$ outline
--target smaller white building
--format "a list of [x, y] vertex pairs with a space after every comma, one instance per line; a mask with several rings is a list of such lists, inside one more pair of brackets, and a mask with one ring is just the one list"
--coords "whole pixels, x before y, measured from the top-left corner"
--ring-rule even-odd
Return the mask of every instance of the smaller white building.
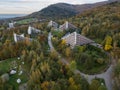
[[12, 74], [16, 74], [16, 70], [11, 70], [10, 72], [11, 76]]
[[17, 82], [18, 84], [21, 83], [21, 79], [17, 79]]
[[18, 57], [18, 60], [20, 60], [20, 57]]

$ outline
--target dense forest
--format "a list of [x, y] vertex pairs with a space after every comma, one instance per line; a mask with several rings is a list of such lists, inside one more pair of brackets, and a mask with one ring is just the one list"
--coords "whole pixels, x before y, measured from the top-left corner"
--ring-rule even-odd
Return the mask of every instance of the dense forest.
[[82, 34], [91, 38], [91, 39], [95, 39], [98, 42], [102, 43], [102, 42], [105, 38], [105, 37], [109, 35], [110, 36], [112, 37], [118, 34], [119, 34], [120, 30], [119, 32], [120, 28], [120, 10], [119, 12], [120, 7], [120, 3], [117, 3], [115, 2], [110, 4], [102, 6], [101, 6], [85, 12], [81, 15], [81, 14], [69, 19], [69, 21], [71, 21], [75, 25], [80, 28], [81, 28], [82, 32]]

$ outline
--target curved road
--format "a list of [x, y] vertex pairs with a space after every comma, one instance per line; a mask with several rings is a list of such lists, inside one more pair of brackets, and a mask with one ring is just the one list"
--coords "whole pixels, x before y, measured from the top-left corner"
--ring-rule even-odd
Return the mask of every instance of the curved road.
[[[85, 74], [76, 69], [74, 72], [75, 74], [79, 74], [86, 78], [89, 83], [91, 83], [92, 79], [97, 78], [95, 77], [99, 78], [103, 78], [105, 81], [106, 86], [108, 90], [112, 90], [113, 85], [112, 74], [113, 69], [113, 65], [110, 65], [110, 66], [104, 73], [92, 75]], [[48, 36], [48, 43], [51, 51], [54, 50], [55, 50], [52, 44], [51, 37], [52, 37], [51, 32], [50, 32]], [[69, 64], [68, 60], [67, 62], [63, 57], [61, 60], [64, 64]]]

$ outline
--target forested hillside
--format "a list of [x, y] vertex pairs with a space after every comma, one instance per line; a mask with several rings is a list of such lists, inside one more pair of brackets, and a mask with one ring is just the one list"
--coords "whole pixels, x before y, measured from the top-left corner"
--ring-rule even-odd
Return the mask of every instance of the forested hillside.
[[47, 7], [38, 12], [33, 13], [27, 16], [27, 18], [33, 17], [31, 18], [35, 17], [33, 18], [46, 19], [56, 19], [57, 17], [57, 19], [70, 17], [76, 15], [78, 13], [77, 10], [74, 9], [74, 5], [63, 3], [56, 3], [58, 4], [54, 4]]
[[95, 8], [89, 11], [87, 11], [82, 14], [81, 14], [69, 19], [69, 21], [74, 23], [77, 27], [81, 28], [82, 32], [82, 34], [96, 40], [97, 41], [101, 43], [105, 38], [108, 34], [109, 35], [112, 37], [119, 33], [120, 31], [120, 3], [115, 2], [104, 6], [103, 6]]
[[73, 4], [61, 3], [54, 4], [42, 9], [42, 10], [39, 11], [31, 14], [26, 17], [27, 18], [32, 18], [30, 17], [34, 18], [33, 17], [41, 19], [45, 18], [43, 19], [55, 19], [68, 18], [76, 15], [79, 14], [83, 13], [83, 12], [94, 8], [100, 6], [105, 5], [112, 2], [119, 1], [117, 0], [107, 0], [109, 1], [104, 1], [91, 4], [81, 4], [83, 5], [77, 4], [78, 5]]

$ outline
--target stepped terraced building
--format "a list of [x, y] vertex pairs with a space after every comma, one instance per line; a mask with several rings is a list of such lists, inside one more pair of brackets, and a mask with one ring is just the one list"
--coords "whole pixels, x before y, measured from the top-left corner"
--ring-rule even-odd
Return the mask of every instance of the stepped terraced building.
[[41, 31], [33, 27], [29, 26], [28, 29], [28, 33], [29, 35], [33, 34], [37, 34], [41, 32]]
[[12, 35], [14, 36], [14, 40], [15, 42], [28, 40], [31, 41], [33, 40], [27, 37], [24, 37], [24, 34], [19, 35], [15, 33]]
[[77, 27], [67, 21], [62, 25], [60, 25], [59, 30], [64, 30], [73, 29], [77, 29]]
[[14, 28], [14, 23], [9, 23], [8, 26], [9, 24], [9, 28]]
[[67, 45], [68, 43], [73, 49], [74, 46], [83, 45], [91, 44], [96, 43], [94, 41], [86, 37], [81, 35], [76, 32], [73, 32], [73, 33], [65, 35], [65, 36], [61, 38], [66, 41]]
[[51, 20], [48, 24], [48, 27], [52, 27], [54, 29], [58, 29], [58, 23], [55, 22]]

